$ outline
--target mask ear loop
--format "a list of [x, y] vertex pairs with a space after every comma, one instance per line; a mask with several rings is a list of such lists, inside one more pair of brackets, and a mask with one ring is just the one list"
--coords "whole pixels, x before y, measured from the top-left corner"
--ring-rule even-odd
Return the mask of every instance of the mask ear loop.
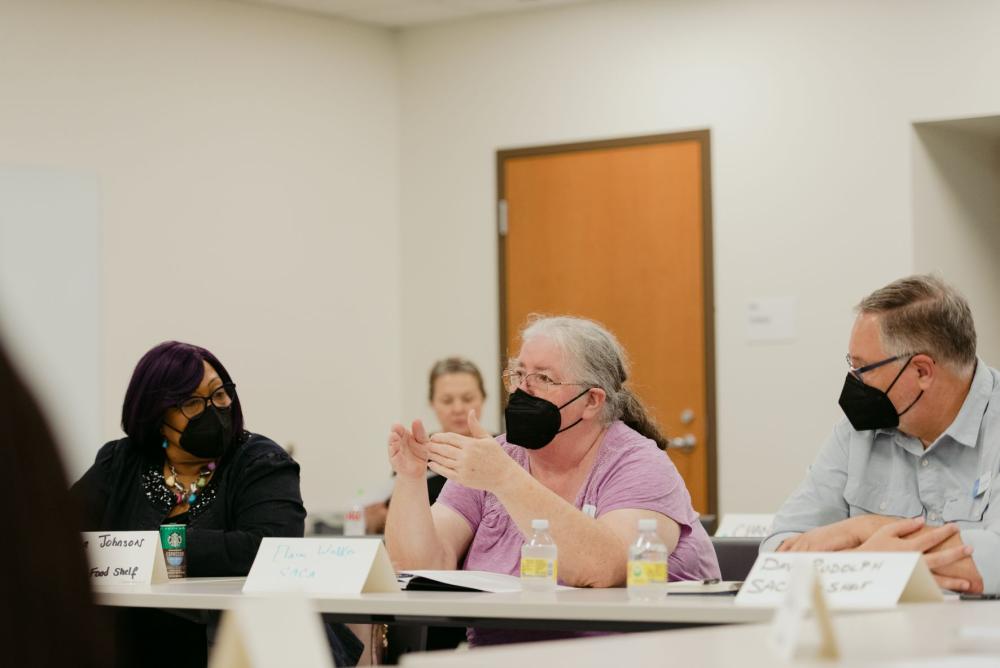
[[[897, 375], [885, 391], [887, 398], [889, 392], [901, 376], [915, 355], [911, 355], [897, 374]], [[899, 418], [906, 414], [919, 400], [925, 391], [921, 390], [917, 397], [901, 412], [897, 414]]]
[[[582, 392], [560, 406], [558, 408], [560, 411], [566, 406], [575, 401], [589, 392], [593, 388], [589, 387]], [[575, 426], [583, 420], [582, 415], [579, 419], [570, 425], [556, 432], [557, 435]]]

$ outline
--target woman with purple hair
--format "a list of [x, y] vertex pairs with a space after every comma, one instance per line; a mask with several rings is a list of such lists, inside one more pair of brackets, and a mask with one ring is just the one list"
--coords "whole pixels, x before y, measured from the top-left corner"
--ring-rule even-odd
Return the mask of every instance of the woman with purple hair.
[[[273, 440], [244, 430], [244, 417], [234, 381], [222, 363], [207, 349], [171, 340], [154, 347], [139, 360], [127, 389], [122, 410], [122, 427], [127, 437], [103, 445], [93, 465], [71, 489], [84, 514], [84, 530], [157, 530], [161, 524], [187, 524], [187, 575], [191, 577], [247, 575], [263, 536], [302, 537], [306, 512], [301, 499], [298, 464]], [[210, 640], [214, 635], [218, 614], [190, 619], [156, 609], [122, 608], [117, 611], [116, 630], [119, 665], [175, 665], [181, 656], [184, 666], [206, 666]], [[360, 642], [339, 624], [327, 630], [336, 663], [353, 665], [360, 651]], [[166, 642], [182, 654], [163, 651]]]

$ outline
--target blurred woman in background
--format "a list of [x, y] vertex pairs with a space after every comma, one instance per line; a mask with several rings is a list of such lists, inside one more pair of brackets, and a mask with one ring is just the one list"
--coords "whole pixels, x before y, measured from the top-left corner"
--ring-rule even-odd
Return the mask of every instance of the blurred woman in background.
[[[486, 395], [482, 374], [476, 365], [467, 359], [453, 356], [435, 362], [430, 371], [428, 386], [428, 399], [440, 426], [440, 431], [471, 436], [468, 420], [469, 411], [475, 411], [476, 418], [480, 419]], [[366, 532], [373, 534], [383, 533], [388, 509], [388, 501], [368, 505], [365, 509]], [[427, 483], [430, 502], [434, 502], [446, 482], [444, 477], [427, 469]]]

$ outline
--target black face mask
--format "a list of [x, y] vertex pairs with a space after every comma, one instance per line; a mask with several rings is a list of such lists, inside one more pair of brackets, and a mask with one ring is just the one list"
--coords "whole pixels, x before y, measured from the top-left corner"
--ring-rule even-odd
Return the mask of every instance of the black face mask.
[[847, 374], [839, 401], [840, 406], [855, 430], [860, 431], [895, 428], [899, 426], [899, 418], [911, 409], [922, 396], [923, 390], [906, 409], [899, 413], [887, 395], [912, 359], [912, 355], [903, 366], [885, 391], [867, 385], [850, 373]]
[[508, 442], [529, 449], [539, 449], [547, 445], [559, 434], [581, 422], [583, 417], [561, 430], [561, 409], [588, 393], [591, 388], [585, 390], [560, 406], [541, 398], [533, 396], [518, 388], [510, 397], [505, 412], [507, 431], [506, 437]]
[[190, 419], [186, 428], [181, 434], [179, 444], [182, 449], [198, 458], [212, 459], [221, 457], [232, 440], [232, 417], [230, 408], [220, 409], [212, 405], [196, 417]]

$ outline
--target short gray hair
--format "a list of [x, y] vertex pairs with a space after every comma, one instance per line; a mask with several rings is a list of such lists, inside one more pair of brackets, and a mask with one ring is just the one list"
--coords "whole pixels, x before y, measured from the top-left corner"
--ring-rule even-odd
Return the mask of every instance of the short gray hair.
[[666, 447], [666, 439], [660, 432], [655, 422], [643, 404], [626, 384], [629, 376], [629, 363], [626, 352], [614, 335], [600, 323], [583, 318], [568, 316], [545, 316], [533, 314], [521, 332], [522, 342], [538, 336], [544, 336], [552, 340], [563, 353], [568, 367], [567, 372], [573, 374], [573, 381], [604, 390], [606, 397], [601, 418], [603, 423], [607, 424], [620, 419], [627, 425], [653, 441], [662, 449]]
[[927, 274], [899, 279], [871, 293], [858, 304], [857, 309], [860, 314], [874, 314], [878, 316], [881, 340], [886, 352], [895, 355], [924, 353], [961, 371], [975, 365], [977, 339], [972, 313], [967, 301], [958, 291], [936, 276]]

